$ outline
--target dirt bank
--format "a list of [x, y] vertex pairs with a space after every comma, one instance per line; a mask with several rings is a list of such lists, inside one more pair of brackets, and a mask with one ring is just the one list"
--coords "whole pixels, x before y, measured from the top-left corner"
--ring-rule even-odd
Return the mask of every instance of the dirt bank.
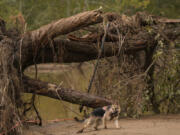
[[[94, 131], [94, 129], [93, 128], [89, 128], [83, 133], [77, 135], [180, 135], [180, 115], [169, 115], [167, 116], [151, 116], [145, 117], [138, 119], [121, 119], [120, 118], [119, 123], [121, 127], [120, 129], [116, 129], [113, 122], [109, 122], [108, 125], [108, 129], [104, 129], [100, 126], [98, 131]], [[28, 130], [24, 130], [24, 134], [27, 135], [76, 135], [76, 131], [80, 129], [82, 125], [81, 123], [78, 123], [74, 121], [65, 121], [63, 122], [51, 123], [47, 123], [42, 126], [43, 127], [31, 126]]]

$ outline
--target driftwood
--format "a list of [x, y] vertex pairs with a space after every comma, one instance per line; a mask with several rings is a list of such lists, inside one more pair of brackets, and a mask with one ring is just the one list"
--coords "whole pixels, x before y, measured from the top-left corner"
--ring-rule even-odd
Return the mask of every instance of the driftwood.
[[63, 88], [62, 86], [58, 86], [54, 84], [50, 83], [43, 82], [39, 80], [37, 80], [31, 79], [27, 77], [23, 77], [23, 81], [25, 85], [25, 92], [30, 93], [35, 93], [41, 95], [46, 96], [60, 100], [62, 100], [73, 103], [74, 104], [80, 104], [84, 106], [93, 107], [91, 108], [96, 108], [100, 106], [104, 106], [112, 103], [108, 100], [107, 99], [85, 93], [81, 91], [69, 89], [67, 88]]

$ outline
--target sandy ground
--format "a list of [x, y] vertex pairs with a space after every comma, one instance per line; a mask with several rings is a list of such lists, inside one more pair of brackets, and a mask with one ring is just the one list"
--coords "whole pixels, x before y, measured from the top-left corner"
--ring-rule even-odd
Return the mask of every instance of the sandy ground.
[[47, 123], [42, 126], [43, 127], [31, 126], [28, 130], [24, 130], [24, 135], [180, 135], [180, 115], [170, 115], [166, 116], [151, 116], [145, 117], [138, 119], [119, 119], [120, 129], [116, 129], [113, 122], [108, 122], [108, 129], [104, 129], [100, 126], [98, 131], [94, 131], [94, 129], [93, 128], [89, 128], [82, 133], [80, 134], [76, 134], [77, 131], [82, 127], [82, 123], [78, 123], [74, 121], [66, 121], [54, 123]]

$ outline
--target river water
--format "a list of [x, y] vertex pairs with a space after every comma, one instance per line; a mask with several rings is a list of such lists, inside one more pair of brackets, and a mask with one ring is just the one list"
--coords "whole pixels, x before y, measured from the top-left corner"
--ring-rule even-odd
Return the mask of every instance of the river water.
[[[63, 87], [86, 91], [89, 83], [90, 78], [92, 74], [93, 69], [93, 65], [86, 63], [84, 63], [80, 66], [76, 64], [66, 65], [52, 65], [54, 64], [48, 65], [38, 65], [38, 79], [49, 82], [54, 83], [58, 85], [61, 84]], [[48, 97], [36, 95], [36, 100], [35, 102], [38, 110], [43, 120], [47, 120], [72, 118], [78, 115], [75, 112], [79, 113], [79, 105], [77, 105], [54, 99]], [[31, 67], [25, 71], [25, 74], [33, 78], [34, 78], [35, 74], [34, 67]], [[29, 101], [31, 98], [32, 94], [26, 94], [26, 92], [23, 96], [23, 100]], [[35, 113], [31, 112], [28, 114], [30, 117], [34, 117]]]

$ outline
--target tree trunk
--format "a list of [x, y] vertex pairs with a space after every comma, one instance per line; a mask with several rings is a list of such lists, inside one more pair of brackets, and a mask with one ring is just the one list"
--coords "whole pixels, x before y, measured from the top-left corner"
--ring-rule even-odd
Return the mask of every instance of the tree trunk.
[[1, 122], [0, 127], [0, 131], [4, 131], [4, 134], [7, 134], [6, 133], [10, 135], [14, 134], [18, 134], [18, 130], [10, 130], [13, 126], [17, 124], [17, 123], [20, 119], [19, 117], [17, 108], [22, 105], [21, 104], [20, 95], [21, 88], [18, 72], [17, 74], [17, 69], [13, 66], [14, 62], [14, 49], [15, 45], [13, 41], [9, 38], [4, 38], [6, 39], [1, 40], [0, 45], [0, 104], [2, 108], [2, 111], [0, 108], [0, 120]]

